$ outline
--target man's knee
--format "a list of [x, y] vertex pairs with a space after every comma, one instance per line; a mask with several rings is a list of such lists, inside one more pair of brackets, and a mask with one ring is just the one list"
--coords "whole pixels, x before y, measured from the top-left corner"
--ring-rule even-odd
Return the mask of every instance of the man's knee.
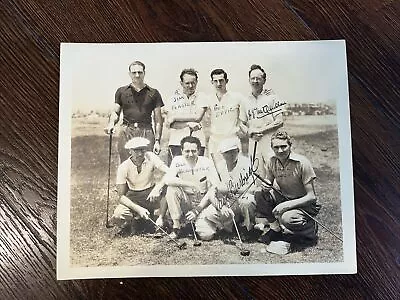
[[126, 206], [121, 204], [119, 204], [115, 209], [111, 219], [113, 224], [117, 225], [118, 226], [122, 226], [127, 223], [131, 222], [134, 216], [132, 211]]
[[289, 229], [300, 230], [307, 222], [307, 220], [296, 210], [290, 210], [285, 212], [279, 217], [280, 224], [288, 228]]

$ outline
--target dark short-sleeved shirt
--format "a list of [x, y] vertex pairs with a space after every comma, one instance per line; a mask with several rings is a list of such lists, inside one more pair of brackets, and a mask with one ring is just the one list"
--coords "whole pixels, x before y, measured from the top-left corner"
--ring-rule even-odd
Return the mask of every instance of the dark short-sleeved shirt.
[[294, 199], [302, 197], [306, 195], [305, 185], [315, 179], [316, 177], [315, 173], [309, 160], [305, 157], [301, 155], [291, 152], [289, 158], [285, 165], [282, 165], [278, 158], [274, 156], [271, 157], [268, 163], [266, 171], [267, 179], [275, 179], [281, 190], [284, 195], [290, 199]]
[[121, 106], [124, 117], [124, 121], [133, 122], [139, 122], [144, 123], [151, 124], [151, 115], [153, 110], [157, 107], [162, 107], [164, 104], [162, 100], [161, 96], [157, 89], [152, 88], [147, 85], [142, 89], [138, 93], [130, 84], [125, 86], [121, 87], [116, 91], [115, 98], [115, 102]]

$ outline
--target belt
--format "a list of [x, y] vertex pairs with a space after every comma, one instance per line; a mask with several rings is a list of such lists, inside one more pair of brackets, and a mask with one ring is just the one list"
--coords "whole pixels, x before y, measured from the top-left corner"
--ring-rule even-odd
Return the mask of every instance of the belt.
[[152, 124], [150, 123], [139, 122], [133, 121], [129, 121], [124, 119], [123, 122], [123, 124], [128, 126], [130, 127], [146, 129], [150, 129], [152, 128]]

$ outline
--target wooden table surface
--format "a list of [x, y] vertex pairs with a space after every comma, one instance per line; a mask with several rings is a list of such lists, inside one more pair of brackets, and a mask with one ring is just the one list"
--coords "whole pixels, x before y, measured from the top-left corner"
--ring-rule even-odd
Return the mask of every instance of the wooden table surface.
[[[159, 0], [109, 1], [1, 0], [0, 5], [0, 269], [0, 299], [34, 299], [189, 298], [198, 297], [220, 299], [224, 298], [315, 299], [399, 299], [400, 295], [400, 162], [400, 1], [365, 0], [227, 1], [163, 1]], [[358, 268], [358, 275], [267, 277], [131, 279], [97, 280], [56, 281], [56, 218], [59, 78], [59, 42], [97, 42], [235, 41], [304, 40], [311, 39], [345, 39], [347, 43], [355, 194]]]

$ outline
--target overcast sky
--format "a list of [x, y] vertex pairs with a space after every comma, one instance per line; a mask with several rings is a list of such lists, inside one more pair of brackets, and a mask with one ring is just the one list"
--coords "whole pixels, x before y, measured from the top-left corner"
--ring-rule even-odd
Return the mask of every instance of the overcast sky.
[[87, 112], [91, 110], [106, 111], [112, 108], [116, 89], [129, 83], [128, 66], [133, 60], [140, 60], [146, 64], [146, 83], [159, 90], [163, 98], [169, 97], [179, 86], [179, 74], [183, 68], [193, 67], [199, 72], [198, 90], [207, 93], [213, 93], [209, 73], [215, 68], [222, 68], [229, 74], [228, 90], [239, 92], [245, 95], [249, 93], [248, 71], [251, 64], [259, 64], [266, 70], [268, 78], [267, 85], [277, 93], [280, 99], [289, 103], [309, 103], [347, 101], [347, 74], [344, 41], [315, 41], [313, 42], [262, 42], [188, 43], [130, 44], [63, 44], [61, 52], [61, 79], [60, 88], [63, 101], [70, 101], [73, 113], [78, 110]]

